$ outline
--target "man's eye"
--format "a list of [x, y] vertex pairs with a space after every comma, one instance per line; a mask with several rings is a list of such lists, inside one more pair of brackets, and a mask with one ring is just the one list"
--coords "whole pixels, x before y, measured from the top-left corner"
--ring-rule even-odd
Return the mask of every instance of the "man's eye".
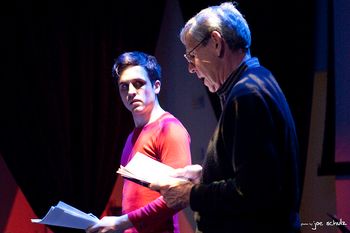
[[137, 89], [141, 88], [144, 84], [144, 82], [138, 81], [137, 81], [133, 83], [133, 86]]
[[123, 83], [124, 84], [120, 84], [119, 87], [120, 90], [127, 90], [128, 89], [128, 85]]

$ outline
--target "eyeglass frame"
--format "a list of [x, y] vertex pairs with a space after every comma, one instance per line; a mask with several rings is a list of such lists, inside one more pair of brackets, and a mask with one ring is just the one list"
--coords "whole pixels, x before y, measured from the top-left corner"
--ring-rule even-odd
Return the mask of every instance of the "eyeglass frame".
[[188, 52], [184, 53], [184, 56], [188, 63], [194, 64], [193, 63], [193, 61], [195, 57], [195, 56], [190, 54], [196, 49], [211, 36], [210, 35], [209, 33], [208, 35], [204, 37], [201, 41]]

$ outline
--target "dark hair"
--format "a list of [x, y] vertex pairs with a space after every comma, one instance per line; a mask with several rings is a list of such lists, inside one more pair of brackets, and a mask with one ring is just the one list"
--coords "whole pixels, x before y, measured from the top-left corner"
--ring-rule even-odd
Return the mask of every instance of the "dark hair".
[[126, 52], [120, 55], [115, 61], [112, 71], [112, 75], [116, 80], [116, 82], [124, 70], [128, 67], [133, 66], [139, 66], [144, 67], [148, 75], [151, 82], [152, 83], [153, 83], [157, 80], [161, 80], [161, 68], [157, 61], [155, 57], [142, 52], [136, 51], [132, 51], [134, 52]]

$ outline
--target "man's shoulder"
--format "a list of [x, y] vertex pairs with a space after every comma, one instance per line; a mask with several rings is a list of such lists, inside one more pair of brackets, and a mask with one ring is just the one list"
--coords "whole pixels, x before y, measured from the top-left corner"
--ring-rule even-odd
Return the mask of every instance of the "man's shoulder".
[[164, 132], [170, 132], [175, 133], [179, 131], [183, 131], [187, 133], [187, 131], [185, 127], [183, 125], [180, 120], [170, 113], [168, 111], [162, 118], [159, 122], [159, 125], [163, 133]]
[[272, 74], [268, 69], [264, 67], [259, 65], [260, 66], [249, 67], [242, 73], [239, 79], [236, 84], [231, 90], [231, 91], [235, 91], [233, 90], [236, 89], [241, 90], [239, 89], [248, 90], [253, 89], [264, 86], [270, 79], [274, 80], [274, 76]]
[[166, 127], [177, 127], [182, 126], [182, 125], [181, 121], [171, 114], [169, 112], [167, 115], [163, 117], [160, 121], [161, 125], [163, 128]]

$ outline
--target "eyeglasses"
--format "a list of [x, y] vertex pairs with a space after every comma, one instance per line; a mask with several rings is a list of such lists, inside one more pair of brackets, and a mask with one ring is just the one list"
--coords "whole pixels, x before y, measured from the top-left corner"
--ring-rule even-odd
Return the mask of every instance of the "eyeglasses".
[[198, 48], [202, 43], [208, 39], [210, 35], [208, 35], [205, 37], [195, 46], [188, 52], [184, 54], [185, 59], [189, 62], [187, 63], [192, 63], [192, 65], [195, 58], [195, 55], [192, 54], [194, 50]]

